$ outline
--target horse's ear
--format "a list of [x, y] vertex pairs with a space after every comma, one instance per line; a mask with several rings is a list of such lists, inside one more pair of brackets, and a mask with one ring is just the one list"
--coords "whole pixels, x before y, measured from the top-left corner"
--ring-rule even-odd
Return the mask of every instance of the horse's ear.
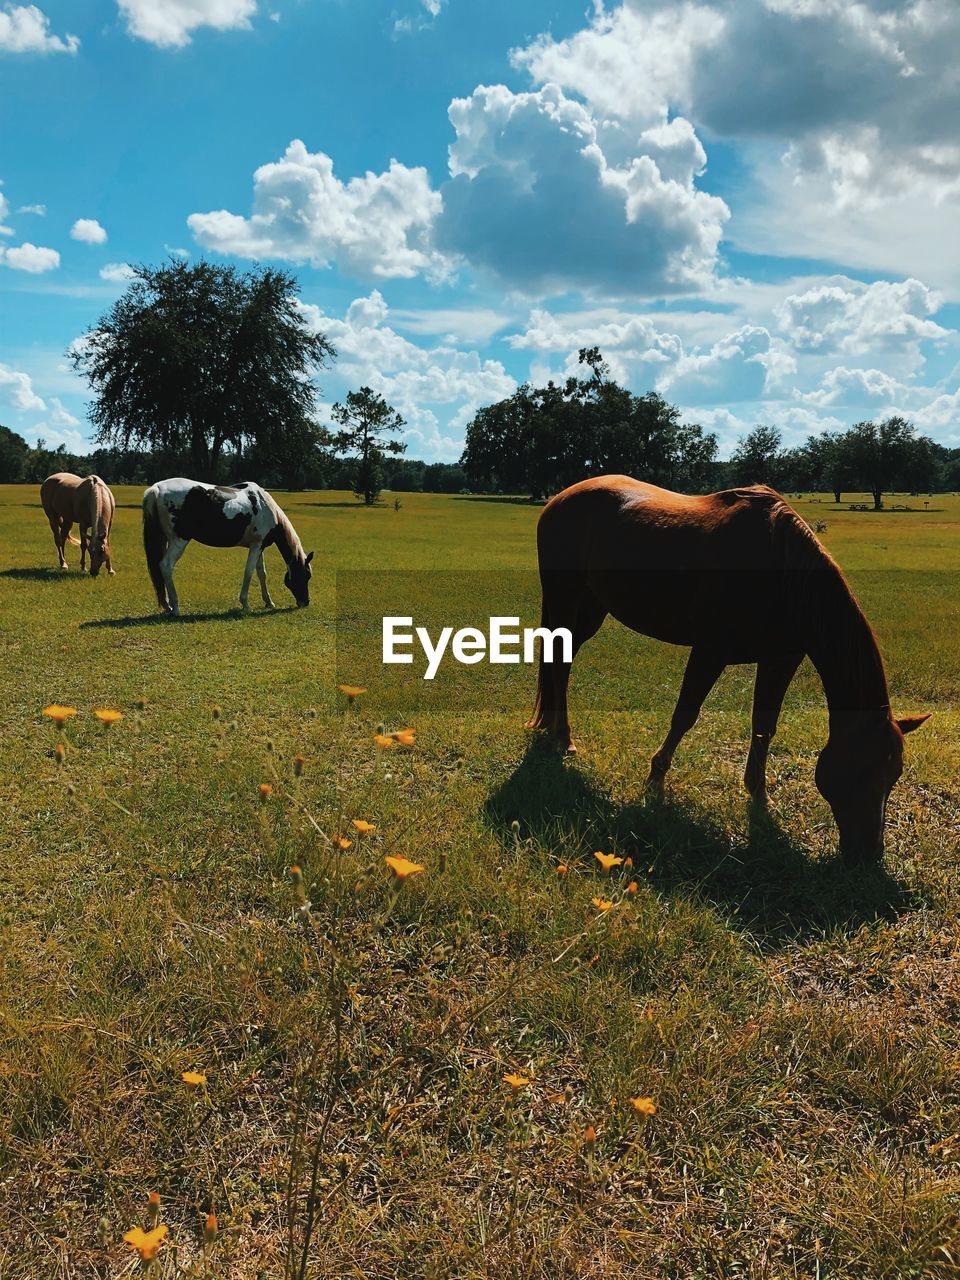
[[897, 720], [898, 726], [903, 734], [906, 735], [919, 728], [924, 722], [930, 718], [931, 713], [924, 713], [916, 715], [907, 716]]
[[312, 560], [314, 555], [312, 550], [306, 557], [305, 564], [310, 564]]

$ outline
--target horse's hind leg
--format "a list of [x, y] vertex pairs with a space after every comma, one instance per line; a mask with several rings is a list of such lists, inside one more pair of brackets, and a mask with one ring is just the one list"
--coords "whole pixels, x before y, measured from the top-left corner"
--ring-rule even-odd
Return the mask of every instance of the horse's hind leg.
[[160, 570], [166, 587], [169, 612], [172, 616], [179, 616], [179, 602], [173, 579], [173, 569], [189, 542], [173, 535], [160, 561]]
[[662, 745], [652, 758], [646, 786], [657, 793], [662, 793], [666, 774], [670, 767], [676, 749], [685, 734], [695, 723], [706, 698], [727, 664], [722, 658], [712, 652], [694, 647], [690, 653], [670, 728]]
[[770, 742], [777, 729], [778, 720], [785, 694], [803, 658], [800, 652], [758, 662], [754, 690], [752, 718], [752, 737], [744, 774], [745, 786], [755, 804], [765, 805], [767, 800], [765, 771]]
[[80, 567], [81, 573], [85, 571], [86, 560], [88, 545], [88, 530], [84, 527], [80, 527], [80, 540], [81, 552]]
[[576, 595], [569, 591], [554, 594], [545, 583], [541, 626], [552, 631], [564, 627], [570, 631], [572, 640], [571, 662], [557, 661], [545, 662], [542, 640], [536, 712], [527, 727], [546, 731], [555, 737], [564, 750], [573, 753], [577, 750], [571, 738], [567, 696], [572, 660], [584, 643], [597, 633], [608, 612], [588, 590], [582, 590]]
[[58, 557], [59, 566], [62, 570], [68, 568], [64, 549], [66, 541], [66, 536], [63, 532], [63, 522], [60, 516], [54, 512], [48, 511], [47, 516], [54, 539]]

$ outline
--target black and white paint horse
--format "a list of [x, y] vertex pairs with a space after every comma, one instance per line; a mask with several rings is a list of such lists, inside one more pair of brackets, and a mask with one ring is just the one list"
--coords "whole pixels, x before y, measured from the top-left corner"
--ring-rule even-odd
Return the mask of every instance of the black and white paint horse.
[[300, 608], [308, 604], [313, 552], [306, 555], [291, 522], [269, 493], [254, 483], [245, 482], [232, 486], [214, 486], [183, 478], [172, 478], [156, 483], [145, 491], [143, 502], [143, 538], [147, 564], [161, 611], [179, 617], [179, 602], [173, 579], [173, 568], [191, 540], [215, 547], [246, 547], [248, 554], [239, 598], [243, 611], [249, 611], [248, 595], [251, 578], [256, 568], [265, 608], [275, 608], [268, 590], [262, 551], [271, 544], [276, 545], [287, 566], [284, 581]]

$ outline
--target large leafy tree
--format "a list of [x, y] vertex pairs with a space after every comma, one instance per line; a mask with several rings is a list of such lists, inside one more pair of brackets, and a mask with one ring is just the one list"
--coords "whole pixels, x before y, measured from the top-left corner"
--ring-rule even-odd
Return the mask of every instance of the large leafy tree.
[[932, 441], [917, 436], [914, 425], [897, 415], [878, 423], [867, 421], [857, 423], [842, 436], [843, 448], [849, 470], [859, 484], [873, 496], [875, 510], [881, 509], [883, 493], [892, 491], [899, 487], [912, 487], [933, 481]]
[[101, 444], [188, 453], [199, 477], [215, 476], [223, 450], [255, 447], [280, 461], [300, 458], [322, 441], [323, 433], [313, 419], [316, 390], [312, 378], [336, 353], [326, 338], [309, 330], [296, 303], [298, 284], [291, 274], [269, 268], [240, 273], [235, 268], [202, 261], [192, 264], [176, 260], [157, 268], [139, 266], [123, 295], [71, 351], [74, 366], [88, 378], [95, 396], [89, 413]]
[[406, 443], [387, 438], [390, 434], [399, 432], [405, 424], [403, 417], [389, 405], [382, 396], [365, 385], [359, 391], [348, 393], [345, 403], [338, 403], [333, 406], [332, 415], [341, 430], [332, 438], [335, 451], [356, 457], [352, 491], [368, 505], [375, 503], [381, 491], [383, 480], [382, 464], [387, 454], [398, 455], [406, 451]]
[[731, 458], [731, 470], [736, 484], [744, 485], [761, 484], [774, 485], [779, 482], [782, 438], [780, 431], [774, 426], [759, 425], [740, 439]]
[[682, 423], [679, 411], [654, 393], [638, 396], [613, 381], [597, 348], [582, 348], [578, 356], [584, 374], [569, 377], [561, 386], [551, 381], [545, 387], [520, 386], [513, 396], [479, 410], [468, 427], [461, 463], [473, 487], [525, 492], [537, 499], [591, 475], [620, 471], [669, 487], [701, 488], [707, 482], [716, 454], [716, 439], [696, 425]]

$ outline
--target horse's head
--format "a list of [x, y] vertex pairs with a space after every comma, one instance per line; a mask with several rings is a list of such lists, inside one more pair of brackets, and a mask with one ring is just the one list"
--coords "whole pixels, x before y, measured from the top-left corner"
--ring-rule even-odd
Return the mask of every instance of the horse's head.
[[88, 550], [90, 562], [89, 572], [92, 577], [97, 577], [106, 559], [109, 552], [106, 535], [93, 535], [88, 542]]
[[310, 566], [314, 554], [312, 550], [305, 558], [301, 555], [293, 558], [288, 565], [284, 580], [284, 584], [293, 595], [299, 608], [309, 605], [309, 584], [312, 574]]
[[878, 863], [882, 857], [886, 806], [890, 792], [903, 770], [904, 736], [916, 729], [928, 718], [928, 713], [894, 720], [888, 708], [867, 712], [852, 712], [832, 722], [829, 739], [819, 755], [815, 776], [817, 788], [831, 807], [839, 831], [841, 856], [853, 865]]

